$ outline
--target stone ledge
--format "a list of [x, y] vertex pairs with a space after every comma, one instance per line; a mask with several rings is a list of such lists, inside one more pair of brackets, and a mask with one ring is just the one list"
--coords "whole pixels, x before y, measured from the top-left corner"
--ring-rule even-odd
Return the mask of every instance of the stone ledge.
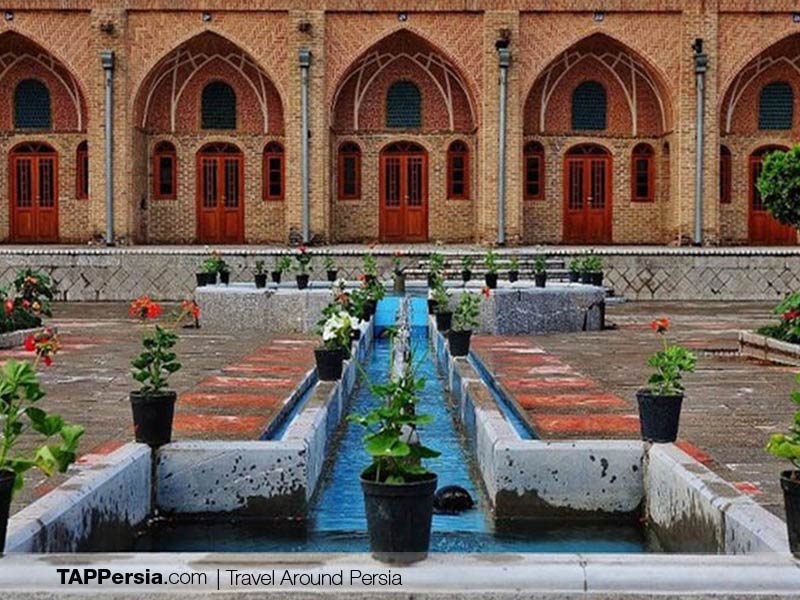
[[43, 329], [43, 325], [39, 327], [19, 330], [0, 334], [0, 349], [8, 349], [17, 347], [23, 345], [26, 338], [30, 335], [35, 334]]
[[800, 345], [778, 340], [764, 335], [749, 331], [740, 331], [739, 336], [739, 351], [741, 355], [779, 364], [794, 366], [800, 366]]

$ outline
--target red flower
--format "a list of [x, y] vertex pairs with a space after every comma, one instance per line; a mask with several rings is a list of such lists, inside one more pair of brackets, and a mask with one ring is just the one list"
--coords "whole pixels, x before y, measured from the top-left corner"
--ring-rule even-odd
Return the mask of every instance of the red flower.
[[146, 295], [134, 300], [131, 304], [128, 312], [131, 317], [136, 318], [143, 321], [147, 319], [154, 319], [161, 315], [162, 311], [161, 306], [150, 299], [149, 296]]
[[4, 304], [4, 308], [6, 315], [10, 315], [13, 312], [14, 308], [14, 304], [12, 300], [6, 300]]
[[195, 319], [199, 318], [200, 309], [196, 302], [192, 300], [185, 300], [182, 304], [182, 312], [186, 313], [190, 313]]
[[667, 331], [669, 327], [669, 318], [662, 318], [660, 319], [656, 319], [651, 322], [651, 329], [659, 334], [663, 333]]
[[489, 287], [488, 286], [484, 286], [482, 289], [482, 292], [485, 298], [487, 299], [490, 297], [491, 293], [491, 291]]
[[46, 355], [43, 357], [43, 361], [46, 366], [51, 366], [53, 361], [52, 360], [50, 356]]
[[399, 258], [403, 256], [403, 253], [400, 251], [395, 251], [394, 254], [395, 257]]
[[33, 335], [30, 335], [25, 338], [24, 345], [24, 349], [27, 351], [36, 351], [36, 341]]
[[794, 310], [785, 312], [782, 316], [782, 318], [786, 321], [791, 321], [800, 317], [800, 309], [796, 309]]
[[30, 306], [30, 301], [26, 299], [23, 299], [22, 303], [21, 303], [23, 308], [27, 310]]

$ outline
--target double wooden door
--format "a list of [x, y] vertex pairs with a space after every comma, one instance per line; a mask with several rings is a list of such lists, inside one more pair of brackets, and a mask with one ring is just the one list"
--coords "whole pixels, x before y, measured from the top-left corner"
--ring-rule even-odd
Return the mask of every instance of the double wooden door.
[[391, 145], [382, 151], [380, 159], [380, 240], [386, 242], [422, 242], [428, 240], [428, 189], [427, 154], [421, 146], [411, 143], [397, 143]]
[[244, 243], [243, 156], [238, 148], [230, 144], [215, 144], [202, 148], [197, 156], [198, 189], [197, 208], [197, 238], [200, 243]]
[[17, 146], [10, 154], [10, 205], [11, 227], [10, 236], [12, 241], [22, 243], [50, 243], [59, 241], [58, 212], [58, 158], [54, 149], [46, 144], [32, 144]]
[[573, 149], [566, 155], [564, 170], [564, 211], [563, 239], [566, 243], [589, 244], [612, 243], [612, 213], [611, 156], [603, 147], [592, 145], [587, 145]]

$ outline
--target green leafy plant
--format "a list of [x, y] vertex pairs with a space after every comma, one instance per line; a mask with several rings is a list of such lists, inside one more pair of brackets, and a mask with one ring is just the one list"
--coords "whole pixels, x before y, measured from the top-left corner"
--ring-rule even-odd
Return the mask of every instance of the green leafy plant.
[[416, 431], [418, 427], [433, 422], [432, 416], [418, 413], [419, 393], [424, 389], [425, 379], [416, 376], [416, 369], [408, 369], [403, 376], [394, 378], [385, 383], [377, 384], [371, 382], [359, 365], [360, 372], [367, 384], [371, 393], [380, 401], [376, 408], [364, 415], [355, 414], [348, 417], [349, 421], [363, 426], [367, 431], [363, 439], [365, 449], [372, 459], [372, 463], [361, 473], [365, 479], [396, 485], [414, 481], [429, 474], [429, 470], [422, 464], [422, 460], [440, 457], [440, 452], [422, 445], [406, 442], [410, 437], [407, 430]]
[[474, 257], [468, 255], [464, 255], [461, 260], [462, 270], [466, 271], [470, 271], [474, 268], [475, 261]]
[[496, 274], [499, 269], [498, 260], [498, 256], [493, 250], [489, 250], [485, 256], [484, 260], [484, 264], [486, 269], [488, 273], [492, 274]]
[[478, 325], [478, 320], [480, 312], [481, 295], [478, 293], [463, 292], [453, 314], [451, 329], [458, 332], [471, 331]]
[[587, 254], [582, 261], [581, 272], [598, 272], [602, 271], [603, 267], [603, 263], [602, 258], [598, 256], [593, 254]]
[[55, 295], [55, 289], [49, 276], [40, 270], [24, 269], [17, 274], [13, 282], [13, 291], [10, 295], [8, 288], [0, 288], [0, 304], [2, 308], [0, 312], [0, 333], [38, 327], [42, 325], [44, 316], [52, 316], [50, 304]]
[[783, 341], [791, 343], [800, 343], [800, 292], [795, 292], [787, 297], [775, 307], [773, 311], [779, 318], [779, 323], [763, 327], [758, 329], [758, 333]]
[[569, 261], [568, 268], [571, 273], [580, 273], [582, 269], [582, 263], [581, 259], [577, 257], [574, 257]]
[[143, 350], [131, 363], [133, 367], [132, 373], [133, 379], [140, 384], [139, 393], [144, 395], [155, 394], [167, 388], [169, 376], [179, 370], [181, 366], [173, 349], [179, 337], [173, 332], [156, 325], [152, 332], [145, 335], [142, 342]]
[[533, 269], [535, 273], [540, 274], [546, 272], [547, 268], [546, 256], [541, 254], [534, 257]]
[[437, 252], [432, 252], [429, 256], [429, 269], [430, 273], [435, 274], [442, 275], [444, 271], [445, 265], [445, 258], [441, 253]]
[[201, 264], [202, 271], [209, 274], [213, 274], [226, 271], [227, 267], [224, 261], [221, 257], [217, 250], [213, 250], [209, 256], [205, 258]]
[[[36, 369], [40, 361], [50, 364], [51, 358], [57, 351], [59, 346], [57, 336], [51, 332], [45, 338], [30, 336], [26, 341], [26, 349], [36, 352], [35, 363], [8, 359], [0, 371], [0, 470], [12, 471], [15, 475], [14, 491], [23, 488], [25, 472], [35, 467], [48, 477], [57, 472], [65, 472], [69, 465], [76, 460], [78, 443], [85, 430], [82, 426], [67, 423], [60, 415], [48, 413], [40, 407], [39, 402], [46, 396], [40, 385]], [[58, 442], [45, 444], [32, 451], [15, 452], [19, 442], [31, 432], [38, 433], [47, 440], [58, 437]]]
[[[794, 415], [793, 422], [786, 433], [775, 433], [770, 436], [765, 449], [773, 455], [779, 458], [788, 460], [792, 465], [795, 470], [800, 470], [800, 409]], [[791, 399], [798, 405], [800, 405], [800, 390], [795, 389], [791, 394]], [[795, 376], [797, 384], [800, 384], [800, 372]]]
[[363, 286], [367, 294], [368, 299], [377, 303], [385, 297], [385, 289], [383, 284], [375, 278], [369, 278], [365, 276], [363, 283]]
[[280, 273], [288, 272], [291, 268], [291, 258], [286, 255], [282, 255], [276, 259], [275, 268], [275, 272]]
[[396, 275], [403, 275], [406, 267], [403, 262], [403, 253], [397, 250], [393, 255], [392, 259], [392, 263], [393, 273]]
[[363, 274], [367, 276], [372, 278], [377, 277], [377, 260], [375, 256], [370, 252], [363, 255], [362, 262], [362, 268]]
[[352, 341], [352, 333], [358, 326], [358, 320], [344, 310], [341, 310], [341, 306], [337, 303], [330, 303], [325, 310], [326, 314], [322, 320], [318, 323], [318, 334], [322, 337], [323, 346], [328, 350], [342, 350], [349, 356]]
[[299, 246], [295, 256], [295, 260], [297, 264], [295, 271], [300, 275], [304, 275], [313, 270], [310, 264], [313, 258], [312, 252], [305, 246]]
[[516, 272], [520, 271], [519, 270], [520, 264], [519, 258], [515, 255], [514, 255], [510, 257], [509, 262], [509, 271]]
[[265, 274], [265, 261], [263, 260], [256, 260], [255, 263], [255, 267], [253, 273], [256, 275], [260, 275], [258, 276]]
[[440, 313], [448, 312], [449, 310], [450, 296], [446, 289], [443, 285], [438, 285], [432, 289], [432, 298], [435, 304], [435, 312]]
[[330, 255], [325, 255], [323, 260], [325, 271], [331, 271], [336, 270], [336, 264], [334, 258]]
[[696, 357], [692, 352], [676, 344], [671, 345], [668, 341], [667, 334], [669, 327], [669, 319], [664, 318], [654, 320], [651, 324], [651, 328], [662, 338], [663, 348], [648, 359], [648, 365], [654, 370], [649, 379], [650, 390], [654, 395], [667, 396], [679, 394], [683, 392], [682, 378], [684, 373], [693, 372], [696, 366]]
[[800, 228], [800, 145], [796, 145], [788, 151], [777, 151], [767, 154], [763, 161], [763, 165], [761, 173], [756, 184], [760, 195], [770, 214], [783, 224]]

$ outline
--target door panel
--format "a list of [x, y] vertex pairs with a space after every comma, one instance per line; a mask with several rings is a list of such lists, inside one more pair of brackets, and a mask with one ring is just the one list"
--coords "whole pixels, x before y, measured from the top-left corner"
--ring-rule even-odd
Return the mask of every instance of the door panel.
[[383, 167], [382, 171], [383, 185], [381, 201], [381, 219], [382, 223], [381, 232], [382, 239], [389, 241], [403, 241], [404, 233], [403, 184], [402, 170], [403, 160], [400, 156], [382, 156]]
[[11, 239], [16, 242], [31, 243], [44, 243], [57, 242], [59, 238], [58, 225], [58, 205], [57, 160], [55, 154], [25, 151], [12, 154], [10, 162], [10, 175]]
[[564, 186], [564, 214], [563, 237], [564, 242], [585, 244], [598, 243], [610, 243], [612, 239], [611, 228], [611, 185], [610, 160], [607, 156], [577, 157], [568, 156], [565, 161]]
[[427, 240], [428, 215], [427, 180], [427, 155], [419, 152], [381, 154], [380, 240], [385, 241], [403, 241], [414, 242]]
[[243, 164], [241, 155], [201, 155], [198, 160], [198, 241], [209, 243], [242, 243], [244, 239], [242, 168]]
[[749, 162], [749, 243], [756, 245], [794, 245], [797, 241], [797, 230], [793, 227], [781, 224], [768, 211], [760, 196], [756, 184], [762, 170], [762, 156], [753, 156]]

